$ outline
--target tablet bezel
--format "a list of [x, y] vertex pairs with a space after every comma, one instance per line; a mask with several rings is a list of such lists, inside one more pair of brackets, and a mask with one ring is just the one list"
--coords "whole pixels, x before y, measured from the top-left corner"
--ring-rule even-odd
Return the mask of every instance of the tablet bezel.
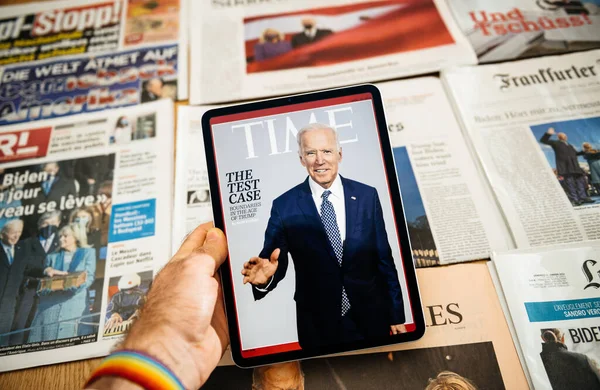
[[211, 123], [211, 119], [230, 115], [280, 107], [368, 93], [372, 99], [373, 107], [392, 206], [407, 288], [408, 303], [411, 307], [415, 330], [404, 334], [387, 336], [380, 339], [363, 340], [355, 342], [332, 345], [311, 349], [303, 349], [250, 357], [242, 357], [240, 332], [233, 286], [233, 275], [228, 257], [220, 268], [232, 357], [236, 365], [243, 368], [309, 358], [363, 349], [380, 347], [418, 340], [425, 332], [425, 324], [419, 290], [406, 221], [403, 209], [397, 175], [380, 92], [374, 85], [367, 84], [279, 98], [207, 110], [202, 117], [202, 128], [215, 226], [227, 233], [224, 219], [223, 206], [218, 185], [218, 178]]

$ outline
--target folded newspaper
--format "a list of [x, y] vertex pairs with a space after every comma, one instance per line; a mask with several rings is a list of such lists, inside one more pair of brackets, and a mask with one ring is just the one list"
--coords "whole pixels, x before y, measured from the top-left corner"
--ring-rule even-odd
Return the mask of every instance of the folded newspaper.
[[535, 389], [540, 390], [580, 389], [600, 389], [600, 329], [599, 325], [600, 311], [600, 241], [589, 241], [581, 243], [514, 251], [494, 254], [493, 259], [516, 331], [521, 351]]
[[[488, 258], [492, 250], [505, 250], [512, 247], [512, 241], [484, 178], [478, 171], [464, 139], [439, 79], [430, 77], [377, 84], [383, 95], [389, 129], [415, 263], [417, 267], [422, 267]], [[196, 107], [180, 107], [178, 114], [176, 187], [174, 207], [173, 252], [177, 249], [184, 237], [200, 223], [212, 220], [212, 215], [202, 133], [201, 116], [210, 106]], [[294, 135], [300, 127], [276, 129], [276, 142], [285, 142], [288, 129]], [[352, 120], [347, 123], [329, 123], [333, 125], [354, 126]]]
[[162, 98], [183, 99], [187, 98], [187, 5], [185, 0], [158, 0], [149, 2], [141, 0], [76, 0], [72, 1], [48, 1], [23, 5], [0, 7], [0, 125], [5, 125], [132, 105]]
[[[528, 385], [485, 262], [416, 270], [420, 282], [427, 327], [426, 335], [417, 342], [366, 351], [355, 354], [303, 361], [300, 363], [306, 389], [431, 389], [447, 388], [440, 385], [454, 382], [463, 385], [462, 389], [526, 389]], [[217, 368], [202, 389], [303, 388], [282, 385], [290, 381], [290, 375], [267, 379], [275, 380], [267, 387], [261, 370], [252, 371], [229, 366]], [[435, 387], [429, 384], [440, 384]]]
[[4, 371], [105, 355], [136, 318], [154, 274], [170, 257], [173, 151], [173, 104], [171, 100], [162, 100], [132, 107], [17, 125], [0, 127], [0, 371]]
[[492, 62], [585, 50], [600, 47], [600, 2], [591, 0], [577, 1], [534, 0], [448, 0], [448, 5], [461, 29], [471, 43], [481, 63]]
[[420, 267], [489, 258], [491, 250], [505, 250], [512, 247], [512, 241], [489, 189], [485, 177], [478, 171], [475, 156], [470, 153], [440, 81], [433, 77], [377, 84], [383, 96], [387, 120], [413, 254], [416, 266]]
[[472, 145], [479, 158], [505, 216], [518, 248], [523, 248], [596, 239], [600, 238], [600, 153], [600, 49], [585, 52], [485, 66], [457, 68], [442, 72], [442, 77]]
[[191, 65], [190, 104], [201, 104], [223, 102], [286, 94], [433, 72], [451, 65], [476, 63], [476, 57], [465, 37], [460, 32], [443, 0], [315, 0], [293, 1], [215, 0], [190, 2], [191, 19], [202, 17], [202, 23], [191, 23]]

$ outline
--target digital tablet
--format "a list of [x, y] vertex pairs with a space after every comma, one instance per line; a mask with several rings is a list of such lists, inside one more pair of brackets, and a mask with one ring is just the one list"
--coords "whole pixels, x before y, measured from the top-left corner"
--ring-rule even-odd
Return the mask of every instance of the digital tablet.
[[380, 92], [374, 85], [361, 85], [210, 110], [203, 115], [202, 124], [215, 225], [226, 233], [230, 255], [221, 269], [233, 361], [242, 368], [417, 340], [424, 334], [425, 326], [407, 229]]

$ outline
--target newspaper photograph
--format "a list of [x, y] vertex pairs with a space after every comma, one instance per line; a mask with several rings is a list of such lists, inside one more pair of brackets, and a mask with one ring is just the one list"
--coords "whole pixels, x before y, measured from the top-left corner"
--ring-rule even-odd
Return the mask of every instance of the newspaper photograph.
[[191, 74], [190, 104], [216, 103], [300, 92], [437, 71], [446, 66], [476, 63], [476, 57], [466, 39], [460, 32], [443, 0], [307, 0], [300, 2], [274, 2], [237, 1], [190, 2], [191, 16], [201, 15], [205, 17], [204, 23], [191, 23], [190, 46], [192, 67], [197, 70]]
[[[417, 270], [423, 301], [427, 330], [423, 338], [415, 342], [322, 359], [305, 360], [284, 375], [268, 376], [269, 367], [246, 370], [235, 367], [218, 367], [204, 385], [206, 389], [297, 388], [303, 374], [305, 389], [363, 389], [367, 388], [386, 389], [440, 389], [434, 385], [457, 382], [464, 386], [469, 383], [473, 387], [460, 387], [466, 389], [527, 389], [528, 385], [485, 262], [478, 262]], [[294, 377], [295, 370], [298, 371], [296, 387], [284, 387], [282, 382]], [[265, 381], [269, 381], [270, 388]]]
[[105, 355], [126, 330], [145, 301], [144, 297], [154, 274], [170, 257], [171, 181], [173, 166], [173, 105], [171, 100], [165, 99], [154, 103], [109, 111], [3, 127], [0, 131], [0, 327], [0, 371], [10, 370]]
[[480, 0], [448, 0], [448, 5], [460, 28], [469, 40], [481, 63], [495, 62], [586, 50], [600, 47], [600, 0], [568, 1], [540, 0], [510, 0], [506, 1]]
[[506, 252], [493, 253], [493, 259], [517, 334], [520, 347], [534, 387], [541, 390], [600, 389], [600, 330], [597, 323], [600, 312], [600, 298], [598, 292], [600, 285], [600, 241], [587, 241], [579, 243]]
[[596, 153], [600, 145], [597, 133], [600, 125], [600, 50], [486, 66], [458, 68], [443, 72], [443, 78], [467, 133], [486, 173], [518, 247], [523, 248], [598, 239], [600, 235], [597, 225], [600, 220], [600, 198], [597, 187], [600, 179]]
[[512, 246], [512, 241], [484, 177], [478, 171], [475, 164], [476, 158], [468, 149], [441, 82], [437, 78], [429, 77], [410, 80], [389, 82], [377, 84], [382, 93], [393, 151], [415, 264], [420, 267], [490, 258], [490, 250], [506, 250]]
[[166, 98], [177, 100], [187, 98], [187, 36], [186, 1], [164, 0], [150, 2], [116, 0], [112, 1], [80, 1], [47, 1], [41, 3], [0, 7], [3, 16], [0, 22], [0, 125], [5, 125], [126, 106]]

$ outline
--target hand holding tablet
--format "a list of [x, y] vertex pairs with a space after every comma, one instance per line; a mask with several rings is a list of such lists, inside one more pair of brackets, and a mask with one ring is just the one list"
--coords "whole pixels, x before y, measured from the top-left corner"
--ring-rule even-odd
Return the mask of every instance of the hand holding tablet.
[[365, 85], [211, 110], [203, 116], [203, 129], [215, 224], [225, 232], [229, 243], [228, 258], [221, 269], [233, 358], [239, 366], [246, 367], [416, 340], [423, 335], [425, 327], [408, 236], [380, 94], [375, 86]]

